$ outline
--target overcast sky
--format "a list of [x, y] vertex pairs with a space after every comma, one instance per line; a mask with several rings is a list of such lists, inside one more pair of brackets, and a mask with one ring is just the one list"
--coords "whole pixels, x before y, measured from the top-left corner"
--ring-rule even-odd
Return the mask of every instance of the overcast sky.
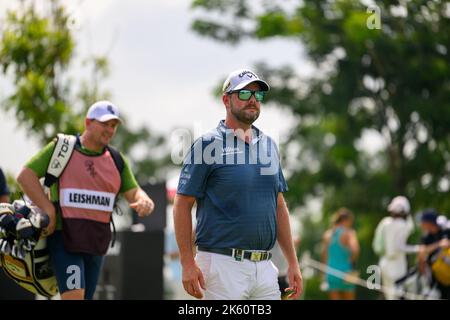
[[[134, 0], [124, 1], [116, 0], [76, 1], [63, 1], [76, 22], [74, 29], [77, 41], [76, 55], [79, 59], [92, 54], [105, 54], [109, 59], [112, 74], [104, 82], [103, 87], [109, 89], [113, 95], [112, 100], [127, 117], [130, 125], [147, 125], [150, 129], [170, 135], [175, 128], [196, 128], [202, 131], [206, 131], [215, 126], [219, 120], [224, 118], [225, 112], [220, 100], [212, 95], [213, 87], [230, 72], [241, 67], [252, 67], [256, 61], [263, 61], [276, 66], [288, 63], [303, 73], [311, 72], [311, 68], [302, 57], [303, 53], [298, 43], [276, 40], [261, 42], [250, 41], [234, 47], [203, 38], [193, 33], [190, 29], [191, 21], [201, 13], [190, 10], [190, 0]], [[37, 143], [26, 136], [24, 130], [17, 128], [17, 124], [13, 115], [0, 111], [2, 122], [0, 128], [2, 157], [0, 166], [15, 174], [19, 171], [23, 163], [39, 149]], [[282, 140], [294, 122], [292, 117], [288, 111], [281, 111], [273, 107], [264, 106], [260, 117], [255, 124], [270, 134], [279, 134]], [[7, 8], [11, 7], [14, 2], [1, 1], [0, 6], [0, 18], [3, 18]]]

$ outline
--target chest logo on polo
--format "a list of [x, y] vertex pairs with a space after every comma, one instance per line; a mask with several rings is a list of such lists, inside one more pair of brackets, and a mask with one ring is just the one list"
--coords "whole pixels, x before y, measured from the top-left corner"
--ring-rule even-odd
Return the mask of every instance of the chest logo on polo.
[[222, 155], [238, 154], [242, 154], [244, 152], [238, 148], [240, 147], [225, 147], [223, 148], [222, 149]]
[[75, 208], [90, 209], [111, 212], [113, 209], [115, 197], [114, 193], [95, 191], [83, 189], [65, 188], [60, 190], [60, 203], [62, 207], [71, 207]]

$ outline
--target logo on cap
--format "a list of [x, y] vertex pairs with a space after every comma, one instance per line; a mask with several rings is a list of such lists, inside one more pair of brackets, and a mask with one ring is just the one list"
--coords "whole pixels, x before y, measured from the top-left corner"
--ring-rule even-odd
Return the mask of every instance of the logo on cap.
[[244, 71], [241, 73], [239, 75], [240, 78], [244, 77], [246, 74], [248, 78], [253, 78], [253, 77], [257, 78], [257, 76], [252, 72], [247, 70], [245, 71]]
[[229, 87], [230, 89], [231, 84], [230, 80], [225, 87], [223, 91], [228, 91]]
[[111, 114], [115, 115], [113, 108], [110, 104], [109, 106], [108, 104], [107, 109]]

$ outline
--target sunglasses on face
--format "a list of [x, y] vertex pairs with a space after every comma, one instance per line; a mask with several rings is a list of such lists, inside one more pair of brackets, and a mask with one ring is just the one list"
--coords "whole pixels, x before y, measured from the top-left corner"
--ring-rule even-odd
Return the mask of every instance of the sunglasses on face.
[[264, 100], [265, 92], [263, 91], [242, 90], [241, 90], [235, 90], [237, 91], [233, 91], [229, 94], [234, 93], [238, 93], [238, 97], [239, 99], [245, 101], [247, 101], [252, 98], [251, 97], [253, 94], [255, 97], [256, 101], [261, 102]]

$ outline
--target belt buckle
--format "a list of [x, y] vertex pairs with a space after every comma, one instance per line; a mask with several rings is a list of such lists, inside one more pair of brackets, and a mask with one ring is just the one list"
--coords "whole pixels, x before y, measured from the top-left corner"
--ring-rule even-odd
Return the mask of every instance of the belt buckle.
[[234, 249], [233, 247], [232, 251], [232, 255], [235, 259], [237, 261], [242, 261], [244, 257], [244, 254], [245, 250], [239, 249]]
[[261, 261], [262, 259], [262, 254], [264, 253], [260, 252], [252, 252], [251, 255], [250, 260], [253, 261]]

